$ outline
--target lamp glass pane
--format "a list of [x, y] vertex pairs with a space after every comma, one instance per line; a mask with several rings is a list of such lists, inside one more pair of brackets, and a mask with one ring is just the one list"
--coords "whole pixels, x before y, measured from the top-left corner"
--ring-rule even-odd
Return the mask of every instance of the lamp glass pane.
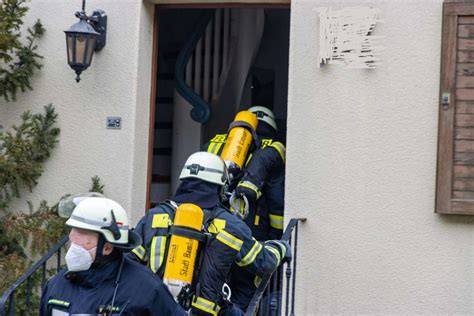
[[86, 55], [86, 64], [90, 65], [91, 63], [92, 58], [95, 45], [96, 40], [96, 36], [90, 36], [88, 39], [88, 43]]
[[73, 46], [74, 36], [70, 35], [66, 35], [67, 45], [67, 52], [68, 64], [74, 63], [73, 62]]
[[76, 58], [75, 63], [78, 64], [83, 64], [85, 60], [85, 53], [87, 36], [86, 36], [82, 34], [78, 34], [76, 38]]

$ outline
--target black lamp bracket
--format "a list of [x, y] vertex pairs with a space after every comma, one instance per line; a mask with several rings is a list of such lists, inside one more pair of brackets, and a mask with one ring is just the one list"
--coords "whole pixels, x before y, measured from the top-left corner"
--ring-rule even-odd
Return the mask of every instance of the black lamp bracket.
[[105, 12], [106, 11], [99, 9], [93, 11], [91, 16], [89, 16], [83, 11], [79, 11], [74, 14], [79, 19], [87, 21], [94, 29], [99, 35], [96, 40], [94, 51], [99, 51], [105, 46], [106, 42], [107, 17]]

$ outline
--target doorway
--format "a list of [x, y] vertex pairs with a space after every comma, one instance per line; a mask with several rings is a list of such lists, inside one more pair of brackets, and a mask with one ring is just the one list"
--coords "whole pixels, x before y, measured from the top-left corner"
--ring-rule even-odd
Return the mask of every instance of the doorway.
[[154, 68], [155, 78], [152, 89], [154, 97], [151, 107], [153, 116], [150, 133], [147, 206], [151, 207], [162, 201], [171, 197], [177, 185], [181, 169], [188, 155], [199, 150], [201, 145], [217, 133], [224, 133], [237, 112], [248, 108], [253, 105], [264, 105], [273, 110], [278, 126], [280, 139], [285, 140], [286, 134], [290, 13], [289, 5], [228, 5], [186, 6], [156, 5], [156, 14]]

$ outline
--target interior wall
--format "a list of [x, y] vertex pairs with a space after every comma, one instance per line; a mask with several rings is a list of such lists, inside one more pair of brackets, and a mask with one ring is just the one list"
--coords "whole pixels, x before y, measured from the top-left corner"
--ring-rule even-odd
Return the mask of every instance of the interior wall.
[[[474, 313], [474, 216], [441, 216], [434, 213], [436, 174], [442, 8], [442, 0], [404, 1], [320, 1], [292, 0], [291, 18], [286, 181], [286, 220], [292, 217], [308, 217], [308, 222], [302, 225], [299, 236], [296, 305], [296, 315], [329, 314], [455, 314], [466, 315]], [[369, 6], [380, 9], [382, 22], [377, 24], [373, 34], [385, 36], [381, 65], [374, 69], [349, 69], [336, 65], [318, 68], [319, 35], [318, 7], [343, 8]]]
[[[279, 125], [280, 132], [284, 135], [286, 130], [287, 109], [288, 89], [288, 69], [289, 47], [290, 17], [290, 9], [265, 9], [265, 25], [262, 40], [260, 44], [259, 51], [252, 66], [262, 71], [273, 72], [274, 80], [273, 104], [268, 104], [272, 108]], [[248, 86], [242, 99], [241, 109], [247, 109], [251, 104], [260, 105], [266, 105], [266, 104], [261, 104], [257, 101], [251, 103], [252, 97], [252, 91]], [[253, 85], [258, 85], [258, 83], [249, 81]]]

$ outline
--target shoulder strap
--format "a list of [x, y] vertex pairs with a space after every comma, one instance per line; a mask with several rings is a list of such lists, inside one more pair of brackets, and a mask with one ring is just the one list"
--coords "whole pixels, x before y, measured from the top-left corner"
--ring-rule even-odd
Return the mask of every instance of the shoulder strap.
[[227, 133], [228, 134], [229, 134], [231, 129], [235, 127], [244, 127], [246, 128], [250, 131], [252, 135], [252, 139], [257, 148], [261, 147], [259, 138], [254, 128], [248, 123], [244, 121], [233, 121], [229, 126]]
[[159, 206], [162, 206], [168, 214], [172, 213], [174, 215], [175, 212], [178, 206], [179, 205], [175, 202], [171, 200], [166, 200], [164, 201], [159, 203]]

